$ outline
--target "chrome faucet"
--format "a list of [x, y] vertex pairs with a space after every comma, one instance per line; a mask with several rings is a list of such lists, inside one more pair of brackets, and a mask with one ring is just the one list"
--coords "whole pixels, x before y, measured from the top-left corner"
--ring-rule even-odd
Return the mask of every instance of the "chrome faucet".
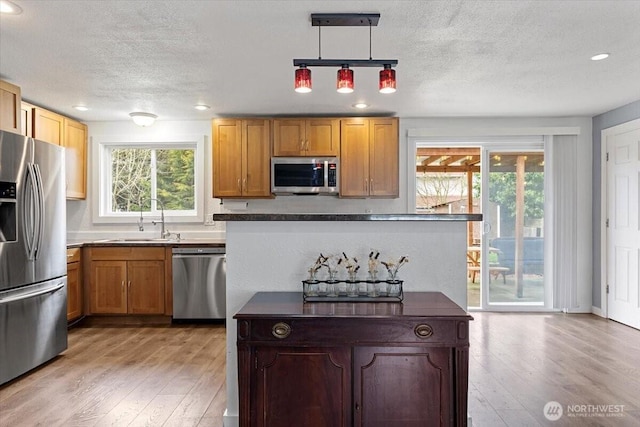
[[[163, 204], [160, 200], [155, 198], [151, 198], [150, 201], [156, 201], [160, 205], [161, 213], [161, 218], [159, 222], [161, 225], [161, 239], [169, 238], [171, 234], [169, 230], [165, 229], [165, 225], [164, 208]], [[144, 231], [143, 216], [142, 208], [142, 204], [140, 201], [140, 217], [138, 223], [139, 231]], [[153, 220], [151, 224], [156, 225], [158, 221]]]
[[[161, 213], [161, 218], [159, 222], [160, 222], [161, 226], [161, 237], [162, 239], [169, 238], [171, 234], [169, 230], [165, 228], [164, 206], [160, 200], [152, 197], [151, 201], [155, 201], [160, 205]], [[151, 224], [156, 225], [157, 221], [153, 220]]]

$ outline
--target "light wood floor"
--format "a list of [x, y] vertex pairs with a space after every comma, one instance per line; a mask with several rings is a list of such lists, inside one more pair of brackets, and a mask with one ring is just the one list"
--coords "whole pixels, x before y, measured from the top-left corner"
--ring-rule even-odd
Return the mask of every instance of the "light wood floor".
[[[225, 389], [225, 327], [215, 325], [196, 327], [181, 326], [161, 327], [88, 327], [71, 329], [69, 337], [69, 349], [52, 362], [0, 388], [0, 426], [24, 427], [39, 426], [220, 426], [226, 402]], [[469, 408], [474, 427], [523, 426], [640, 426], [640, 331], [590, 315], [472, 313], [475, 319], [471, 324], [470, 379]], [[545, 403], [553, 400], [562, 404], [566, 413], [567, 405], [624, 405], [623, 417], [562, 418], [553, 422], [546, 419], [543, 413]]]
[[225, 329], [223, 325], [209, 325], [196, 327], [182, 326], [160, 327], [83, 327], [70, 329], [68, 350], [45, 366], [0, 388], [0, 426], [66, 426], [222, 426], [222, 415], [226, 406], [225, 366], [226, 352]]

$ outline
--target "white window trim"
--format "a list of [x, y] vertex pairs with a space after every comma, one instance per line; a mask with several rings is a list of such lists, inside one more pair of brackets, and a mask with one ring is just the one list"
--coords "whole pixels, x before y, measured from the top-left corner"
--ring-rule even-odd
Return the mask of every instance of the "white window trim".
[[[107, 203], [104, 193], [100, 191], [101, 182], [107, 184], [108, 174], [104, 162], [108, 148], [157, 148], [161, 147], [172, 148], [196, 148], [194, 169], [196, 190], [195, 197], [195, 210], [193, 214], [186, 214], [173, 211], [165, 211], [165, 220], [174, 223], [204, 223], [204, 216], [205, 184], [204, 180], [205, 172], [205, 135], [173, 135], [164, 137], [148, 137], [144, 138], [131, 136], [97, 135], [92, 137], [95, 144], [92, 153], [92, 164], [97, 165], [92, 174], [92, 188], [94, 196], [92, 200], [92, 221], [96, 224], [132, 224], [138, 221], [140, 214], [132, 212], [114, 215], [107, 212]], [[159, 215], [146, 213], [145, 218], [154, 218]]]

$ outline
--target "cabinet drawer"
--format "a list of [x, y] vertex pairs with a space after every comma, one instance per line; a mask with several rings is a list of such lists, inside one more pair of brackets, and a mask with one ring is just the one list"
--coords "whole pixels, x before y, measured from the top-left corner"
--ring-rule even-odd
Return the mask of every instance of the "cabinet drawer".
[[80, 257], [81, 249], [79, 248], [71, 248], [67, 249], [67, 263], [77, 262], [80, 261]]
[[165, 260], [165, 247], [149, 247], [133, 246], [117, 245], [119, 246], [101, 247], [95, 247], [90, 249], [90, 259], [94, 260]]
[[383, 343], [436, 344], [456, 345], [457, 339], [456, 321], [452, 320], [410, 319], [337, 319], [275, 319], [238, 320], [238, 340], [248, 342], [267, 342], [287, 344], [317, 344], [324, 345], [334, 343]]

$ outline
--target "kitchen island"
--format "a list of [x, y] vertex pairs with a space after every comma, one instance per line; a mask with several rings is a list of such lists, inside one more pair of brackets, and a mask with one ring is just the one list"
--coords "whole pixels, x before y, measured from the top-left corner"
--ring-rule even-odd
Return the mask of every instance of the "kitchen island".
[[[227, 408], [224, 421], [226, 427], [238, 427], [238, 387], [236, 343], [237, 331], [233, 316], [258, 291], [302, 291], [301, 281], [309, 275], [308, 270], [320, 254], [346, 254], [360, 259], [361, 264], [366, 264], [367, 255], [373, 250], [380, 251], [380, 261], [396, 260], [402, 256], [408, 256], [410, 261], [398, 274], [404, 282], [404, 292], [441, 292], [460, 307], [466, 307], [466, 273], [467, 221], [482, 221], [482, 214], [441, 214], [437, 215], [399, 214], [304, 214], [229, 213], [214, 215], [214, 221], [226, 221], [227, 271]], [[365, 278], [366, 265], [364, 265], [359, 278]], [[384, 272], [380, 271], [381, 279], [385, 279]]]

